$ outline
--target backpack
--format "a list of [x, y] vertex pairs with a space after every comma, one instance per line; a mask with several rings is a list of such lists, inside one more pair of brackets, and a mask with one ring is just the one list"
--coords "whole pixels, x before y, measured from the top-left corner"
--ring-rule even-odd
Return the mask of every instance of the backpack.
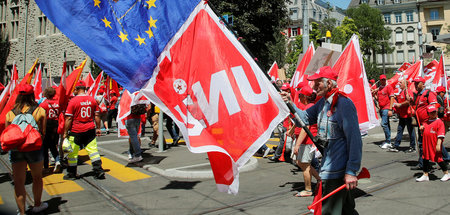
[[137, 115], [141, 115], [146, 113], [147, 112], [146, 105], [144, 104], [137, 104], [132, 106], [131, 107], [131, 114]]
[[38, 130], [38, 125], [32, 114], [36, 109], [38, 107], [30, 107], [28, 111], [24, 113], [16, 109], [11, 110], [16, 115], [12, 122], [2, 133], [0, 139], [2, 148], [4, 151], [8, 151], [12, 149], [16, 149], [21, 152], [26, 152], [40, 150], [42, 146], [42, 139], [41, 135]]

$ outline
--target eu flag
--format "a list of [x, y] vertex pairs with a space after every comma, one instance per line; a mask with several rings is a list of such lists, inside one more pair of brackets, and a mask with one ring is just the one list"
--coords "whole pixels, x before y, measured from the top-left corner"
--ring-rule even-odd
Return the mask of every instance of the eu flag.
[[70, 39], [96, 62], [105, 72], [131, 92], [139, 90], [151, 77], [158, 63], [158, 58], [163, 51], [167, 44], [185, 22], [195, 7], [199, 4], [200, 0], [81, 0], [35, 0], [42, 12]]

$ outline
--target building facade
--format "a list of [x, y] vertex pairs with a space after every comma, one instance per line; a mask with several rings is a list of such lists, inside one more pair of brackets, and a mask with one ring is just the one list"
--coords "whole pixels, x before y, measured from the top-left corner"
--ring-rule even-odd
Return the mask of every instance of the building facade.
[[[84, 59], [89, 57], [53, 25], [42, 12], [38, 7], [34, 0], [0, 0], [0, 31], [3, 38], [9, 41], [9, 54], [7, 55], [6, 68], [10, 71], [14, 62], [16, 63], [19, 73], [22, 78], [38, 57], [43, 69], [43, 77], [47, 77], [51, 75], [55, 77], [60, 76], [64, 59], [64, 51], [66, 54], [66, 59], [69, 71], [74, 67], [78, 66]], [[89, 58], [83, 72], [89, 71], [90, 58]]]
[[336, 26], [340, 25], [345, 16], [344, 12], [341, 8], [335, 7], [331, 7], [326, 3], [320, 0], [292, 0], [290, 4], [287, 5], [288, 10], [289, 14], [289, 23], [287, 27], [287, 34], [290, 39], [298, 35], [302, 35], [302, 28], [303, 24], [302, 14], [303, 6], [306, 5], [307, 11], [307, 17], [309, 18], [309, 22], [317, 22], [319, 23], [328, 18], [335, 18], [337, 21]]
[[[365, 3], [372, 7], [379, 9], [381, 12], [386, 26], [392, 30], [391, 37], [389, 43], [394, 49], [393, 53], [389, 54], [384, 54], [385, 60], [385, 66], [393, 68], [398, 68], [405, 62], [413, 62], [419, 60], [422, 53], [426, 52], [425, 45], [434, 45], [445, 48], [445, 45], [440, 45], [433, 43], [433, 39], [442, 31], [449, 29], [450, 22], [445, 19], [450, 19], [450, 10], [450, 1], [437, 1], [415, 0], [352, 0], [348, 7], [357, 7], [361, 4]], [[382, 60], [383, 54], [377, 54], [377, 64], [382, 64]], [[446, 62], [449, 62], [448, 56], [446, 56]], [[421, 43], [423, 50], [421, 50]]]

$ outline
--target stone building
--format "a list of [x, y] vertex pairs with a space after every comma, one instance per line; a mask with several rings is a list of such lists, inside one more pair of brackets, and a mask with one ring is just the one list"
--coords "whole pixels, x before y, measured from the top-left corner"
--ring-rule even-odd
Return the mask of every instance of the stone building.
[[[434, 45], [440, 47], [444, 50], [444, 44], [440, 45], [433, 42], [433, 39], [442, 32], [449, 29], [450, 21], [450, 0], [438, 1], [416, 0], [352, 0], [348, 7], [357, 7], [361, 4], [365, 3], [372, 7], [379, 9], [381, 11], [386, 27], [389, 27], [392, 31], [389, 43], [394, 48], [394, 52], [390, 54], [384, 54], [385, 60], [385, 66], [393, 68], [398, 68], [405, 62], [417, 61], [421, 57], [421, 52], [420, 48], [422, 47], [422, 53], [426, 52], [425, 45]], [[382, 53], [377, 54], [377, 64], [382, 64]], [[448, 55], [445, 58], [448, 65], [450, 59]], [[420, 42], [420, 33], [422, 37]]]
[[[11, 70], [13, 63], [16, 62], [19, 73], [19, 77], [23, 77], [25, 72], [29, 69], [38, 57], [43, 69], [43, 77], [48, 77], [50, 74], [54, 77], [60, 77], [64, 58], [64, 52], [66, 52], [66, 56], [68, 71], [79, 65], [88, 56], [70, 40], [55, 27], [40, 10], [34, 0], [0, 0], [0, 31], [3, 37], [10, 41], [9, 55], [8, 53], [6, 63], [7, 70]], [[89, 58], [83, 72], [89, 71], [90, 60]]]

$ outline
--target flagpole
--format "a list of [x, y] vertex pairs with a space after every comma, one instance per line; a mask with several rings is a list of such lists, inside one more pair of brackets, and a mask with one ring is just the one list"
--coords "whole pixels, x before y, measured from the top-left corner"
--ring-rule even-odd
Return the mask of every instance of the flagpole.
[[[293, 106], [290, 102], [285, 102], [291, 113], [294, 117], [293, 120], [297, 122], [296, 124], [300, 124], [303, 129], [304, 129], [308, 136], [313, 142], [317, 149], [323, 154], [324, 148], [325, 147], [321, 144], [319, 139], [313, 135], [309, 129], [300, 117]], [[224, 18], [221, 16], [219, 16], [219, 19], [222, 20], [224, 24], [237, 39], [237, 34]], [[255, 57], [247, 46], [243, 43], [238, 40], [240, 43], [253, 59], [254, 59], [256, 58]], [[213, 6], [210, 1], [207, 1], [207, 3], [215, 14], [220, 14]], [[272, 84], [278, 92], [282, 92], [279, 88], [276, 84], [277, 83], [272, 83]], [[262, 72], [266, 77], [269, 80], [271, 80], [270, 76], [265, 72]], [[255, 60], [255, 62], [259, 68], [262, 68], [259, 63]]]
[[447, 74], [445, 68], [445, 61], [444, 63], [445, 58], [443, 57], [444, 55], [442, 50], [441, 54], [442, 62], [442, 66], [444, 78], [445, 91], [445, 95], [447, 100], [447, 109], [449, 106], [448, 89], [447, 78]]

